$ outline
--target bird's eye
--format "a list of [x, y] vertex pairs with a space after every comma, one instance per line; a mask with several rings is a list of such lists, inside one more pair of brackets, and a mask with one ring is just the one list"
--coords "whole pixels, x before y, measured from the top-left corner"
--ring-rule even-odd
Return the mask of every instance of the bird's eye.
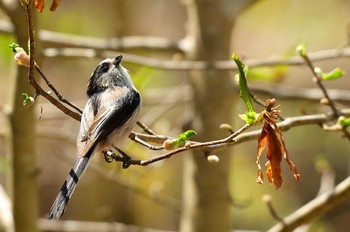
[[110, 65], [110, 63], [109, 63], [105, 62], [107, 63], [102, 63], [100, 69], [100, 70], [102, 73], [107, 72], [108, 72]]

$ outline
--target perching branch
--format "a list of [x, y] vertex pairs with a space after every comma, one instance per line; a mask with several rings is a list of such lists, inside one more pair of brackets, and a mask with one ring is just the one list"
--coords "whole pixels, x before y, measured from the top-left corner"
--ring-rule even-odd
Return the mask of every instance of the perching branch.
[[[205, 153], [216, 151], [244, 142], [257, 139], [262, 131], [258, 130], [242, 133], [253, 125], [246, 124], [239, 129], [239, 130], [225, 138], [222, 139], [205, 142], [188, 141], [187, 145], [173, 150], [161, 155], [144, 160], [135, 160], [131, 158], [127, 160], [114, 153], [112, 158], [116, 161], [126, 163], [127, 167], [131, 165], [140, 165], [144, 166], [166, 159], [170, 158], [185, 151], [195, 149], [199, 149]], [[336, 119], [337, 118], [333, 111], [327, 113], [310, 115], [291, 117], [286, 118], [285, 120], [276, 124], [281, 131], [287, 131], [292, 128], [299, 126], [312, 125], [318, 125], [326, 123]], [[157, 144], [163, 144], [168, 139], [172, 139], [174, 138], [161, 135], [152, 135], [133, 132], [129, 137], [136, 142], [142, 141], [140, 144], [145, 146], [152, 150], [165, 150], [164, 146], [154, 146], [148, 143]], [[350, 109], [344, 109], [339, 112], [345, 116], [350, 116]]]

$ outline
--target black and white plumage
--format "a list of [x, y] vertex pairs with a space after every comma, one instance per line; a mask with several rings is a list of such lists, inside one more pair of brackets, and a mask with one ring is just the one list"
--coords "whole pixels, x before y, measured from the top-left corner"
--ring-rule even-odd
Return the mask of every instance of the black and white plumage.
[[109, 58], [102, 61], [97, 67], [90, 78], [87, 89], [88, 101], [83, 111], [79, 132], [77, 138], [77, 159], [74, 165], [59, 192], [49, 212], [48, 218], [58, 220], [63, 214], [68, 202], [72, 195], [76, 187], [79, 180], [87, 168], [92, 156], [96, 153], [101, 153], [105, 150], [110, 149], [111, 144], [118, 146], [130, 133], [132, 128], [138, 119], [141, 106], [141, 97], [134, 85], [127, 71], [121, 64], [122, 56], [118, 56], [115, 58]]

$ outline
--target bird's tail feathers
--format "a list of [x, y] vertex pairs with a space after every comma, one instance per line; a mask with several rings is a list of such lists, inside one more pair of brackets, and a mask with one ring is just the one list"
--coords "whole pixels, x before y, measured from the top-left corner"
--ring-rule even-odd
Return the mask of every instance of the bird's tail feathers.
[[70, 170], [69, 174], [59, 192], [49, 212], [48, 217], [50, 220], [53, 219], [58, 220], [63, 214], [65, 210], [69, 200], [71, 197], [75, 189], [80, 178], [84, 173], [87, 168], [88, 165], [92, 154], [93, 153], [93, 149], [86, 154], [86, 155], [82, 157], [78, 157], [75, 163], [73, 168]]

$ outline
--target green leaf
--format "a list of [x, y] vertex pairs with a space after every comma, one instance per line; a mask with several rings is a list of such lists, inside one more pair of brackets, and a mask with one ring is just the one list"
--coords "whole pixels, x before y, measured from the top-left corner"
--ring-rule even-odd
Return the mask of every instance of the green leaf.
[[240, 97], [242, 98], [246, 105], [249, 112], [255, 112], [253, 106], [250, 96], [250, 92], [248, 88], [248, 87], [244, 70], [244, 64], [243, 64], [235, 53], [233, 53], [232, 58], [235, 62], [238, 68], [239, 72], [239, 79]]
[[339, 124], [344, 128], [348, 128], [346, 127], [350, 126], [350, 118], [347, 118], [343, 116], [340, 116], [338, 119], [338, 124]]
[[167, 150], [169, 150], [180, 146], [188, 140], [198, 134], [193, 130], [187, 130], [187, 131], [179, 135], [176, 139], [166, 140], [164, 145]]
[[12, 50], [13, 54], [14, 53], [18, 52], [16, 50], [17, 47], [18, 49], [19, 45], [15, 43], [11, 43], [10, 45], [9, 43], [9, 46]]
[[239, 79], [240, 97], [242, 98], [246, 105], [248, 110], [244, 115], [239, 115], [247, 124], [251, 124], [255, 122], [257, 118], [256, 115], [257, 115], [253, 107], [252, 101], [250, 96], [250, 92], [247, 84], [246, 77], [245, 68], [244, 64], [240, 61], [239, 57], [234, 53], [233, 52], [232, 58], [235, 62], [238, 68], [239, 72]]
[[27, 107], [33, 104], [34, 102], [34, 98], [30, 96], [26, 93], [22, 93], [23, 101], [23, 106]]
[[274, 67], [261, 67], [249, 68], [248, 73], [250, 81], [251, 80], [259, 80], [272, 82], [274, 81], [278, 81], [282, 80], [285, 76], [289, 69], [290, 68], [286, 65], [277, 65]]
[[321, 73], [321, 78], [324, 80], [332, 80], [342, 77], [344, 75], [344, 71], [343, 70], [339, 68], [336, 68], [331, 71], [327, 73]]
[[187, 131], [179, 135], [176, 139], [177, 146], [182, 144], [188, 140], [198, 134], [193, 130], [187, 130]]

